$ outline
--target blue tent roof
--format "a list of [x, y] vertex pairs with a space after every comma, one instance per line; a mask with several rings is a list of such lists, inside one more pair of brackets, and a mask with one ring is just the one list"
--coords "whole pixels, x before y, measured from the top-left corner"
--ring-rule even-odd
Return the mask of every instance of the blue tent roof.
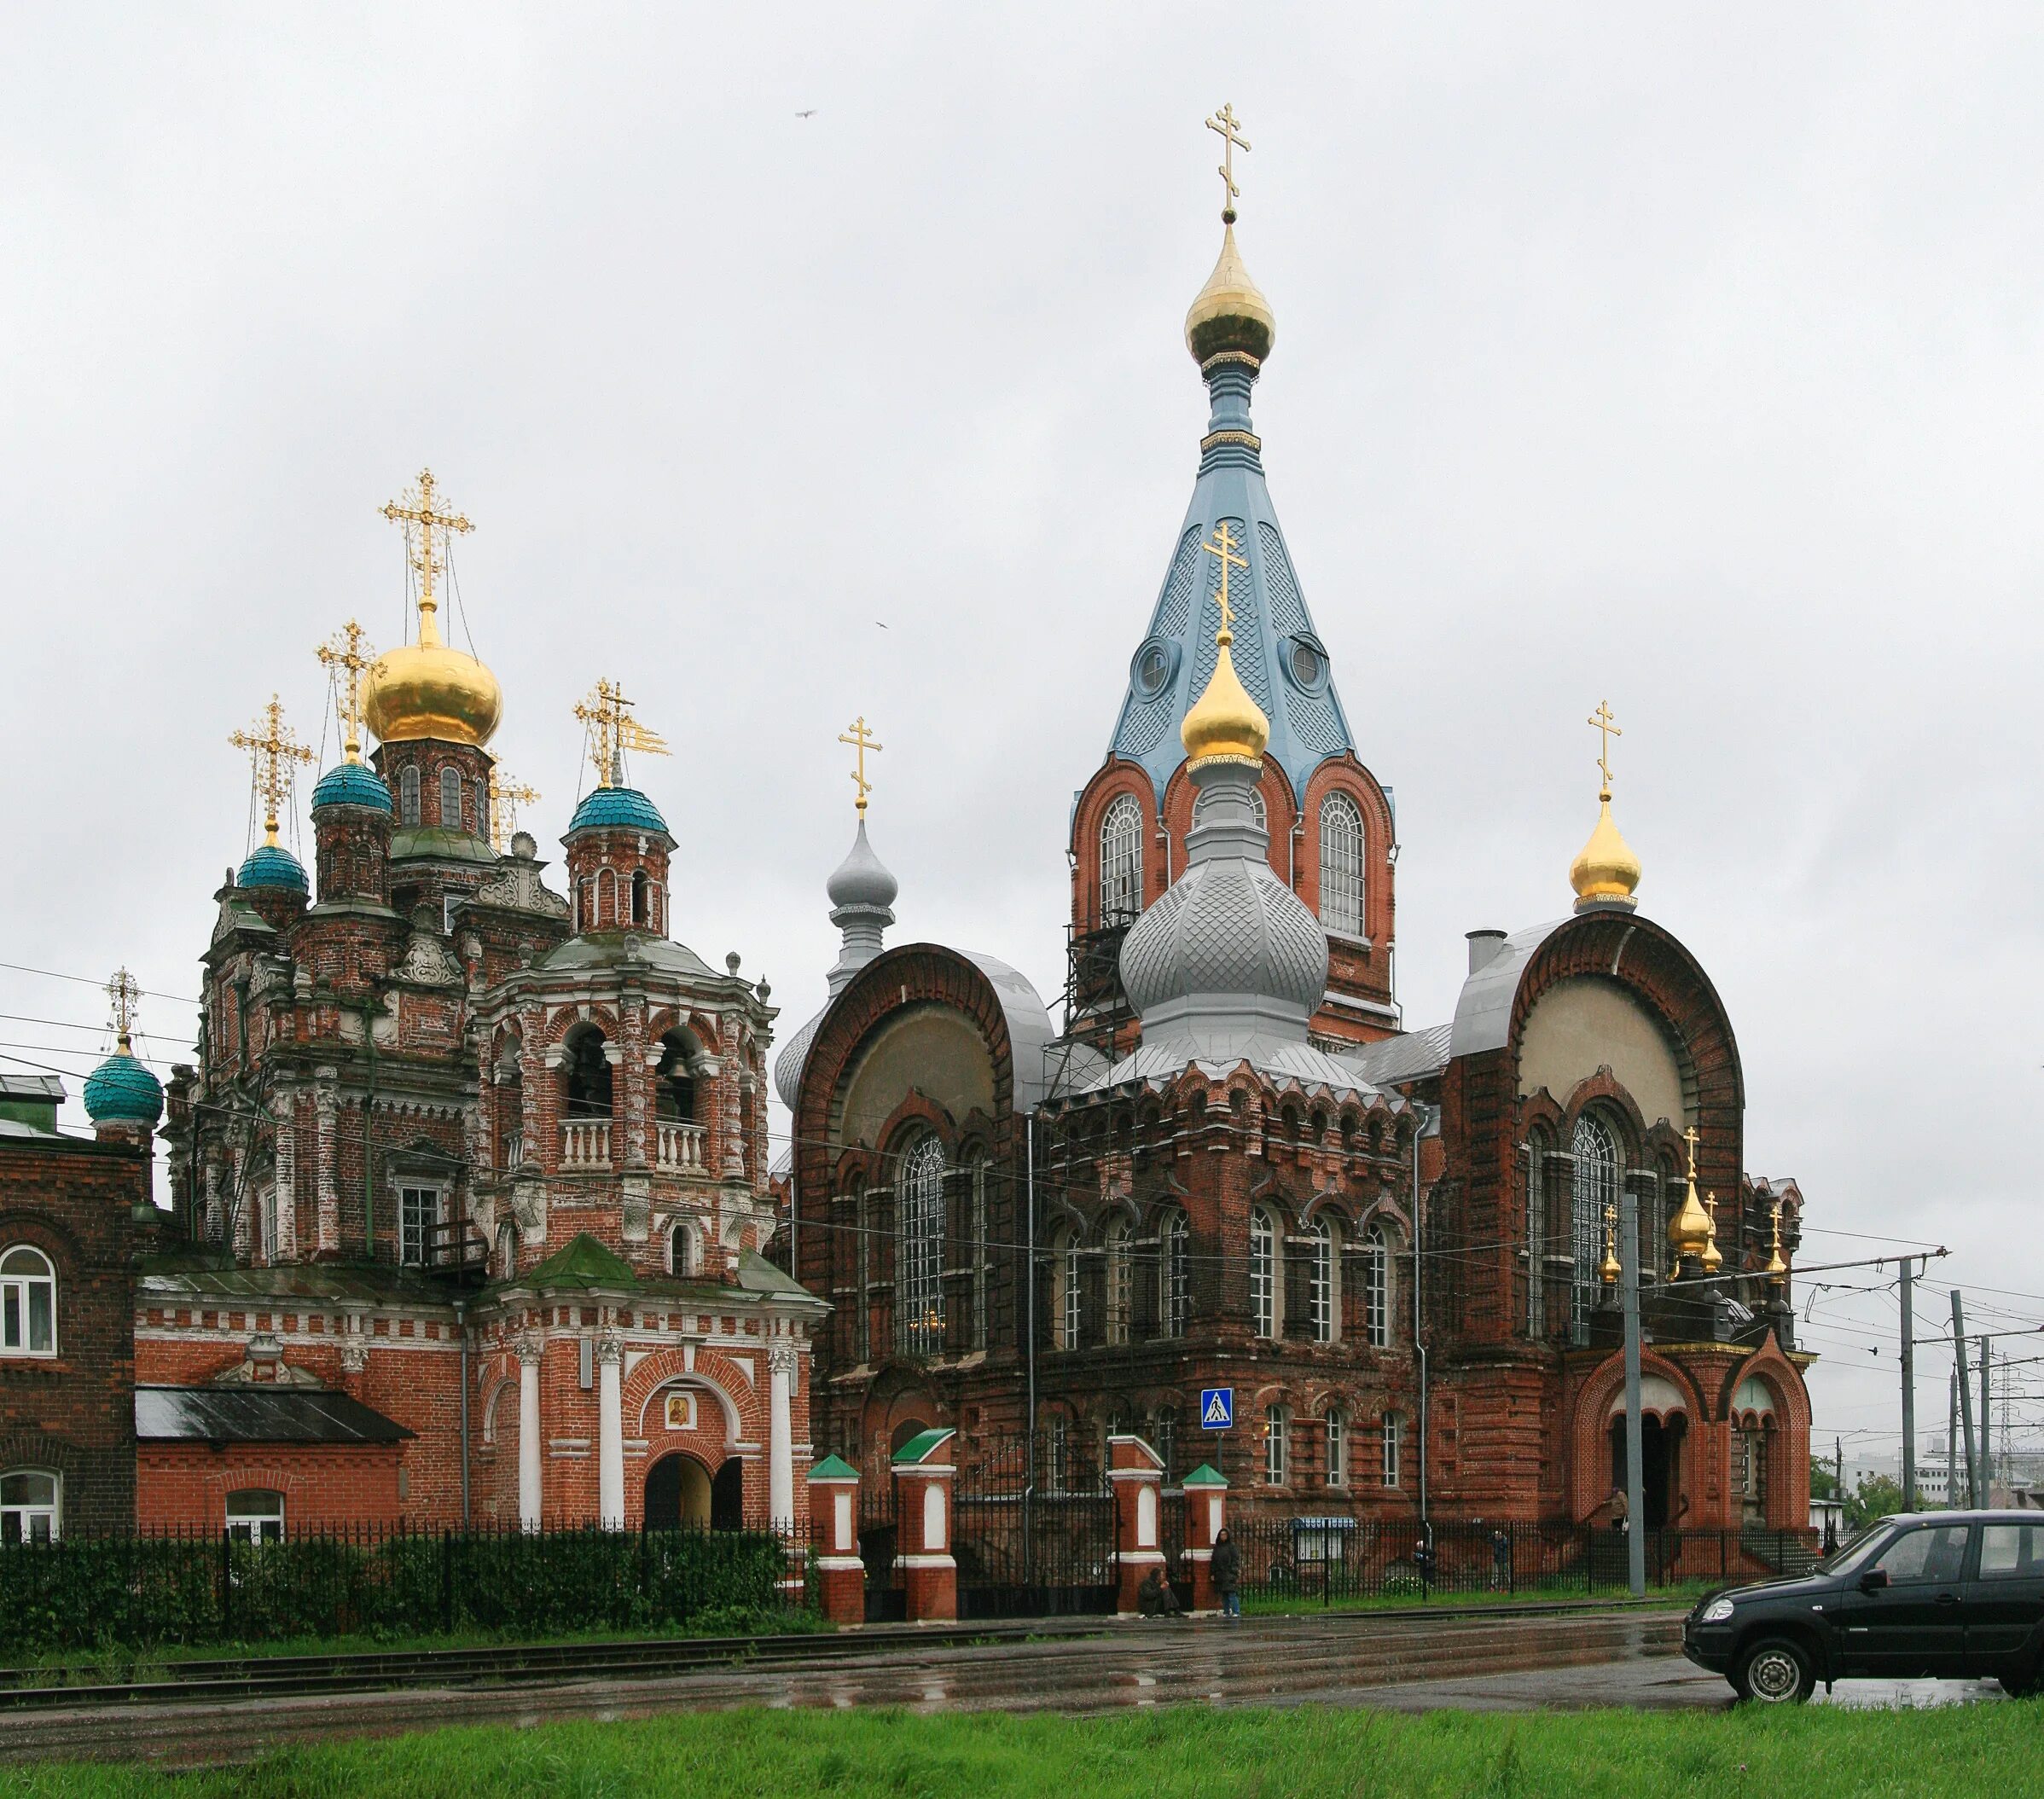
[[88, 1115], [95, 1121], [131, 1121], [154, 1125], [163, 1113], [164, 1088], [152, 1072], [131, 1053], [118, 1053], [103, 1062], [86, 1078], [82, 1096]]
[[235, 879], [240, 888], [267, 888], [287, 889], [303, 893], [309, 890], [305, 869], [295, 856], [280, 846], [268, 844], [258, 847], [242, 863]]
[[344, 761], [323, 775], [311, 792], [311, 807], [316, 810], [326, 805], [349, 804], [369, 808], [388, 814], [394, 810], [390, 789], [379, 775], [364, 763]]
[[643, 792], [630, 787], [610, 786], [595, 787], [578, 805], [566, 834], [592, 828], [617, 827], [657, 832], [664, 836], [671, 834], [658, 809]]
[[1184, 757], [1178, 729], [1216, 664], [1220, 559], [1200, 549], [1224, 519], [1247, 566], [1231, 566], [1232, 658], [1241, 682], [1270, 721], [1269, 752], [1286, 771], [1298, 795], [1321, 760], [1354, 749], [1345, 716], [1332, 682], [1327, 653], [1314, 630], [1269, 493], [1248, 407], [1254, 373], [1239, 361], [1217, 362], [1207, 372], [1212, 409], [1194, 490], [1147, 635], [1131, 661], [1129, 687], [1110, 746], [1111, 753], [1141, 763], [1152, 775], [1158, 797]]

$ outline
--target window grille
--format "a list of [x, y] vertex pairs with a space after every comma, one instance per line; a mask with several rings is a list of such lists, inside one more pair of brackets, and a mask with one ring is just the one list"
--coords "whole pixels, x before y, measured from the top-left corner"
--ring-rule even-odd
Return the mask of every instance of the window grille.
[[1617, 1145], [1610, 1128], [1593, 1113], [1579, 1116], [1573, 1130], [1571, 1327], [1577, 1342], [1587, 1341], [1589, 1315], [1600, 1290], [1598, 1274], [1607, 1207], [1616, 1208], [1618, 1195], [1619, 1168]]
[[1102, 925], [1131, 923], [1142, 910], [1142, 807], [1134, 796], [1124, 793], [1111, 802], [1101, 823], [1100, 845], [1100, 910]]
[[1161, 1224], [1159, 1268], [1161, 1334], [1168, 1338], [1184, 1335], [1189, 1317], [1189, 1278], [1187, 1249], [1187, 1222], [1183, 1213], [1171, 1212]]
[[1349, 795], [1337, 792], [1325, 796], [1320, 812], [1321, 918], [1327, 930], [1357, 938], [1364, 934], [1364, 833], [1359, 810]]
[[1134, 1294], [1133, 1266], [1127, 1222], [1118, 1220], [1111, 1224], [1106, 1237], [1106, 1334], [1109, 1343], [1125, 1344], [1129, 1338]]
[[0, 1355], [13, 1356], [47, 1356], [55, 1355], [55, 1280], [52, 1264], [40, 1251], [26, 1245], [18, 1245], [0, 1254]]
[[399, 1189], [400, 1218], [399, 1260], [402, 1265], [422, 1266], [427, 1260], [428, 1232], [440, 1222], [441, 1195], [437, 1188], [406, 1185]]
[[1082, 1303], [1080, 1246], [1076, 1234], [1067, 1231], [1062, 1240], [1059, 1258], [1057, 1296], [1060, 1313], [1059, 1348], [1074, 1350], [1080, 1346], [1082, 1328]]
[[1276, 1335], [1275, 1229], [1269, 1214], [1260, 1209], [1253, 1211], [1251, 1218], [1249, 1274], [1251, 1306], [1254, 1332], [1258, 1337], [1271, 1338]]
[[1333, 1342], [1336, 1334], [1336, 1249], [1331, 1224], [1323, 1218], [1309, 1227], [1309, 1314], [1313, 1340], [1321, 1343]]
[[1381, 1226], [1372, 1224], [1366, 1233], [1364, 1254], [1365, 1309], [1366, 1335], [1369, 1347], [1381, 1349], [1388, 1346], [1390, 1339], [1389, 1247]]
[[920, 1137], [903, 1156], [897, 1198], [897, 1343], [903, 1353], [920, 1355], [935, 1354], [943, 1348], [943, 1266], [945, 1158], [942, 1142], [932, 1135]]

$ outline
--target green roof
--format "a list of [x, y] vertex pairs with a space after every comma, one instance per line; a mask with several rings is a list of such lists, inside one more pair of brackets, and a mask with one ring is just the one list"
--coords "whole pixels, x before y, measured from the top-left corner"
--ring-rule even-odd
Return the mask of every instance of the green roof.
[[810, 1468], [808, 1477], [811, 1481], [856, 1480], [859, 1478], [858, 1471], [833, 1453]]
[[534, 1287], [636, 1288], [642, 1285], [629, 1264], [590, 1234], [581, 1233], [558, 1251], [512, 1284]]
[[495, 867], [500, 858], [486, 840], [465, 832], [456, 832], [437, 827], [416, 827], [393, 831], [389, 854], [392, 862], [417, 859], [471, 862]]
[[1210, 1465], [1203, 1463], [1183, 1479], [1182, 1485], [1187, 1488], [1227, 1487], [1228, 1483], [1223, 1476]]
[[941, 1446], [953, 1438], [956, 1433], [952, 1429], [932, 1429], [925, 1430], [906, 1442], [893, 1454], [892, 1461], [895, 1466], [915, 1465], [924, 1462]]

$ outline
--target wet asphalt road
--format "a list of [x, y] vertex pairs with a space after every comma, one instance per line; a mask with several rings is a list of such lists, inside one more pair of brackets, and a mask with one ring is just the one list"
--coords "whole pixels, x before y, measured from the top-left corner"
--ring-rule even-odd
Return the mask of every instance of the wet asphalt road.
[[[1030, 1711], [1084, 1715], [1165, 1704], [1370, 1706], [1409, 1712], [1450, 1707], [1486, 1711], [1611, 1706], [1722, 1710], [1733, 1703], [1726, 1684], [1681, 1659], [1675, 1614], [1452, 1620], [1334, 1615], [1320, 1618], [1101, 1623], [1100, 1634], [920, 1650], [911, 1639], [868, 1659], [716, 1668], [646, 1680], [563, 1680], [220, 1702], [110, 1705], [0, 1716], [0, 1762], [79, 1758], [142, 1761], [169, 1766], [244, 1760], [285, 1743], [341, 1736], [387, 1735], [457, 1723], [536, 1724], [563, 1718], [614, 1719], [741, 1706]], [[1842, 1686], [1832, 1703], [1924, 1704], [2000, 1697], [1998, 1687], [1978, 1683], [1888, 1682]]]

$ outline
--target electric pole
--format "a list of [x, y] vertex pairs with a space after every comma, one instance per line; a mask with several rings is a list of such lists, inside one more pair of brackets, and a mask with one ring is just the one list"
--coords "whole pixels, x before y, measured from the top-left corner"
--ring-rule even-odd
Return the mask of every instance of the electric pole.
[[1902, 1477], [1903, 1510], [1909, 1512], [1916, 1510], [1916, 1442], [1913, 1309], [1913, 1259], [1906, 1256], [1900, 1263], [1901, 1356], [1902, 1385]]
[[1958, 1374], [1956, 1366], [1949, 1379], [1948, 1416], [1946, 1450], [1947, 1509], [1958, 1509], [1957, 1466], [1958, 1462], [1959, 1399]]
[[1627, 1431], [1626, 1474], [1627, 1477], [1629, 1579], [1633, 1597], [1642, 1599], [1646, 1591], [1646, 1523], [1643, 1503], [1643, 1452], [1641, 1407], [1641, 1341], [1637, 1195], [1628, 1182], [1620, 1195], [1620, 1210]]
[[1973, 1433], [1972, 1408], [1967, 1365], [1961, 1291], [1954, 1288], [1951, 1293], [1954, 1347], [1956, 1359], [1955, 1376], [1964, 1437], [1969, 1507], [1978, 1507], [1981, 1503]]
[[1979, 1339], [1980, 1356], [1979, 1377], [1980, 1401], [1978, 1475], [1979, 1496], [1975, 1505], [1983, 1507], [1990, 1503], [1992, 1477], [1991, 1442], [1989, 1411], [1991, 1397], [1990, 1372], [1991, 1338], [1983, 1333]]

